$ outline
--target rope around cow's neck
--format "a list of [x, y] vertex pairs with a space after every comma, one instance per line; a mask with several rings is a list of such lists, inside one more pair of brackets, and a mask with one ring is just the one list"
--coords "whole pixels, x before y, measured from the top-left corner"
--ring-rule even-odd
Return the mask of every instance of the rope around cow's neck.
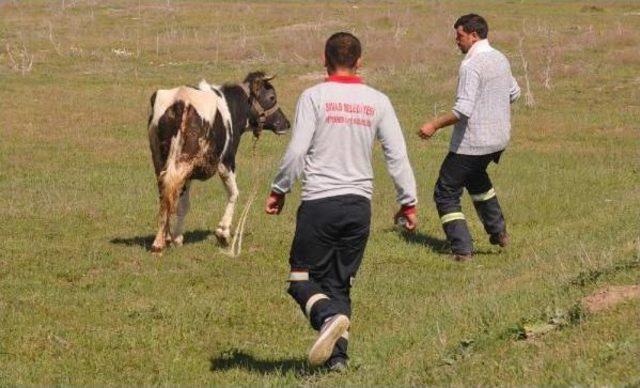
[[[253, 189], [247, 201], [239, 219], [232, 241], [228, 249], [222, 251], [224, 253], [233, 258], [237, 258], [241, 254], [242, 248], [242, 243], [246, 221], [249, 213], [250, 208], [257, 196], [258, 190], [258, 185], [253, 185]], [[259, 137], [255, 135], [252, 147], [252, 159], [255, 160], [257, 152], [257, 144]], [[254, 169], [254, 173], [252, 178], [252, 182], [255, 182], [254, 178], [256, 178], [256, 169]]]

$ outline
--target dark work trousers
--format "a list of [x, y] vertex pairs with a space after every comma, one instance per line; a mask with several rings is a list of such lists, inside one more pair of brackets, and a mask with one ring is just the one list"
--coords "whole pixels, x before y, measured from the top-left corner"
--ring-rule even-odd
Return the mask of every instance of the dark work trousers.
[[[288, 292], [296, 301], [309, 319], [313, 328], [318, 331], [326, 319], [336, 314], [351, 316], [350, 290], [362, 260], [370, 229], [371, 207], [370, 202], [367, 198], [356, 195], [343, 195], [315, 200], [303, 201], [298, 209], [295, 234], [290, 253], [290, 261], [291, 269]], [[339, 340], [332, 356], [346, 357], [348, 334]]]
[[434, 199], [447, 239], [450, 243], [453, 254], [473, 254], [473, 244], [461, 206], [460, 200], [464, 187], [470, 193], [476, 210], [484, 226], [486, 232], [491, 235], [505, 231], [505, 223], [501, 209], [493, 187], [486, 170], [491, 160], [498, 164], [502, 151], [494, 153], [485, 155], [464, 155], [451, 152], [444, 159], [434, 191]]

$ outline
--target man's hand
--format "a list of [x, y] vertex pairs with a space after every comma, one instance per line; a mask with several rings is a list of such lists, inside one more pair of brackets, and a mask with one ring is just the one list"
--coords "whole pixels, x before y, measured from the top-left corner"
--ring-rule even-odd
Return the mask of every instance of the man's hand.
[[265, 213], [272, 215], [279, 215], [282, 210], [284, 206], [285, 202], [285, 195], [278, 193], [272, 191], [267, 199], [265, 207]]
[[450, 125], [456, 124], [459, 120], [457, 116], [452, 113], [454, 112], [449, 112], [438, 117], [431, 121], [424, 124], [421, 128], [418, 134], [421, 138], [426, 140], [432, 137], [438, 129], [446, 127]]
[[420, 130], [418, 134], [421, 138], [426, 140], [430, 138], [434, 135], [437, 130], [437, 129], [436, 125], [432, 122], [428, 122], [423, 125]]
[[402, 226], [405, 230], [411, 232], [416, 229], [418, 224], [416, 206], [402, 206], [399, 210], [394, 217], [395, 224]]

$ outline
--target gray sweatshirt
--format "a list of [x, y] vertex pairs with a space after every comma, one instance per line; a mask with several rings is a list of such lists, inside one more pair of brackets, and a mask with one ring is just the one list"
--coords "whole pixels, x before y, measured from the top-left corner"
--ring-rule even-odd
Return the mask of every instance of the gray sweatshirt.
[[514, 102], [520, 95], [520, 88], [512, 75], [509, 62], [503, 54], [490, 46], [488, 41], [484, 39], [475, 43], [468, 52], [460, 67], [456, 101], [452, 112], [461, 120], [455, 124], [451, 140], [450, 151], [458, 154], [475, 155], [482, 155], [504, 150], [510, 140], [511, 120], [510, 103]]
[[302, 185], [302, 200], [311, 200], [347, 194], [359, 195], [371, 199], [373, 188], [372, 150], [374, 139], [379, 139], [387, 162], [387, 169], [395, 184], [398, 204], [413, 205], [417, 202], [415, 179], [408, 158], [403, 134], [391, 103], [386, 95], [361, 83], [360, 77], [332, 76], [327, 81], [305, 90], [299, 98], [290, 142], [272, 186], [273, 191], [284, 194], [290, 191], [294, 182], [303, 174]]

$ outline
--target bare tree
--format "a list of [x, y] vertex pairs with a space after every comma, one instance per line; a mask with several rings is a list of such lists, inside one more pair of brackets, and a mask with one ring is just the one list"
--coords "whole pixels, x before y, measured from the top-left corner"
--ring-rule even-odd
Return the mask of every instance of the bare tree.
[[525, 86], [526, 90], [525, 95], [525, 105], [532, 108], [535, 104], [535, 100], [531, 90], [530, 82], [528, 72], [528, 63], [525, 57], [524, 52], [524, 47], [523, 43], [525, 38], [524, 34], [520, 37], [519, 44], [519, 53], [521, 58], [522, 64], [525, 80]]
[[5, 46], [8, 60], [8, 65], [12, 70], [21, 72], [22, 75], [24, 75], [32, 70], [33, 64], [33, 55], [29, 53], [29, 52], [23, 42], [22, 44], [22, 48], [14, 48], [7, 42]]
[[553, 59], [554, 54], [551, 28], [548, 28], [547, 33], [547, 42], [545, 50], [545, 54], [546, 60], [544, 74], [544, 88], [548, 90], [552, 90], [551, 79], [551, 67]]
[[48, 37], [50, 42], [54, 48], [54, 49], [59, 56], [63, 56], [62, 49], [61, 51], [60, 43], [55, 42], [53, 32], [53, 27], [51, 21], [48, 22], [49, 32]]

